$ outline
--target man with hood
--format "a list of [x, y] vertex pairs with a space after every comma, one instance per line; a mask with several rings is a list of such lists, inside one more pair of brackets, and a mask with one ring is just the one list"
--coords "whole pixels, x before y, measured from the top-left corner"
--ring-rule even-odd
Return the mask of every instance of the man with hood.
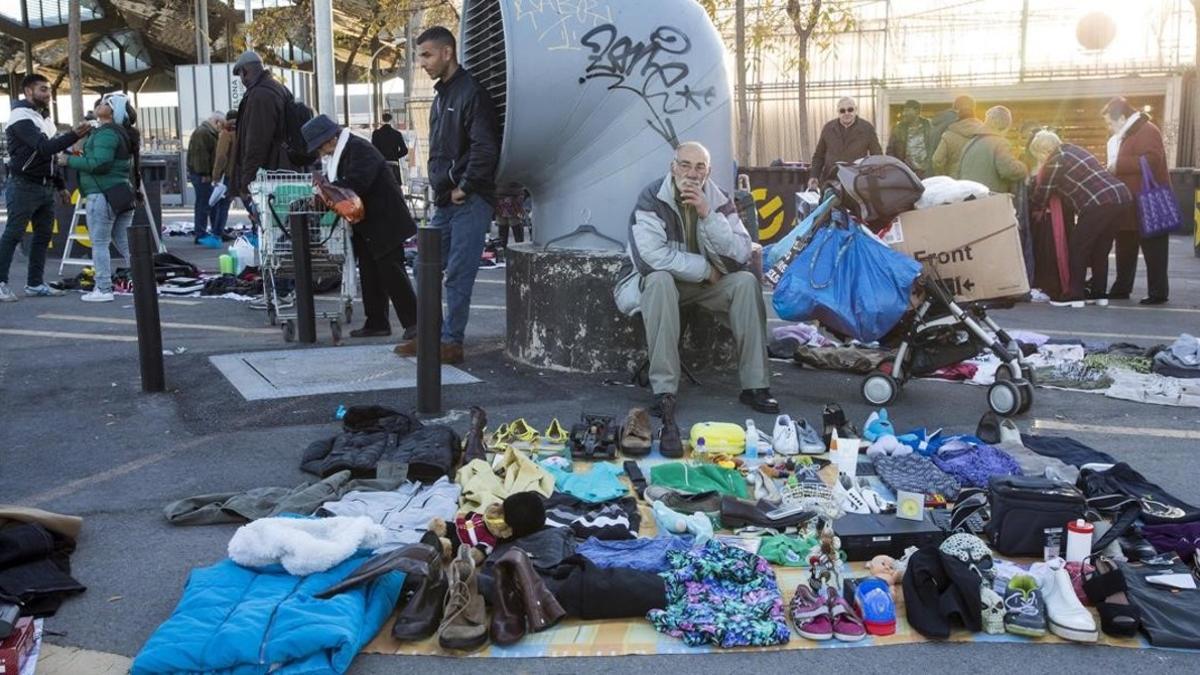
[[959, 164], [958, 179], [975, 181], [986, 186], [994, 193], [1016, 194], [1018, 185], [1029, 174], [1026, 166], [1014, 156], [1011, 147], [1003, 134], [1012, 126], [1012, 113], [1006, 106], [996, 106], [989, 109], [985, 115], [984, 130], [974, 135], [964, 148]]
[[8, 275], [15, 249], [19, 245], [29, 222], [34, 227], [24, 292], [26, 296], [46, 297], [64, 295], [63, 291], [49, 287], [43, 279], [47, 249], [52, 236], [54, 195], [65, 186], [57, 171], [56, 154], [65, 151], [90, 132], [92, 126], [84, 121], [69, 132], [59, 135], [50, 115], [51, 88], [45, 76], [35, 73], [26, 76], [21, 83], [24, 99], [13, 104], [5, 135], [9, 155], [8, 170], [10, 178], [6, 187], [7, 223], [0, 241], [0, 302], [13, 302], [19, 298], [8, 288]]
[[959, 179], [960, 165], [965, 149], [978, 136], [987, 134], [988, 130], [982, 121], [978, 119], [975, 110], [976, 103], [972, 97], [964, 95], [955, 99], [953, 109], [958, 119], [947, 127], [935, 149], [932, 161], [933, 175], [944, 175]]

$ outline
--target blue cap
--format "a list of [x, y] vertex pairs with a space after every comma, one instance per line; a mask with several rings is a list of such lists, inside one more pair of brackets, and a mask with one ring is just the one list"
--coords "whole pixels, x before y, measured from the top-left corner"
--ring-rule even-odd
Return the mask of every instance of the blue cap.
[[302, 126], [301, 133], [305, 141], [308, 153], [315, 153], [326, 141], [340, 133], [341, 127], [333, 120], [325, 114], [320, 114], [307, 122]]

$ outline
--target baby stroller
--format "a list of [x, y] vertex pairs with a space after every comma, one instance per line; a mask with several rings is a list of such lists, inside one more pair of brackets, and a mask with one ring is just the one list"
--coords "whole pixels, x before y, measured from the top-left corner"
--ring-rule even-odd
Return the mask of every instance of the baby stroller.
[[864, 400], [875, 406], [885, 406], [897, 400], [904, 384], [911, 378], [930, 374], [940, 369], [973, 357], [984, 351], [990, 351], [1002, 361], [996, 373], [996, 381], [989, 387], [987, 398], [990, 409], [1000, 415], [1007, 416], [1026, 412], [1033, 403], [1032, 369], [1024, 360], [1018, 345], [986, 312], [990, 309], [1012, 308], [1012, 300], [993, 300], [959, 304], [946, 284], [935, 275], [923, 274], [917, 282], [924, 292], [924, 301], [906, 316], [882, 341], [885, 346], [897, 348], [896, 356], [864, 379], [861, 389]]

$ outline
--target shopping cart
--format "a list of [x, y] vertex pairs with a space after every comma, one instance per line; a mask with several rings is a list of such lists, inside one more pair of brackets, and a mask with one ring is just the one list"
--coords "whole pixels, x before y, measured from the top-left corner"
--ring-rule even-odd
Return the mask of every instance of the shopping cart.
[[268, 320], [271, 325], [281, 325], [285, 341], [292, 342], [296, 336], [296, 317], [295, 303], [281, 303], [279, 288], [281, 280], [295, 279], [295, 259], [290, 230], [293, 216], [302, 217], [309, 231], [310, 268], [313, 279], [340, 277], [339, 302], [335, 311], [317, 311], [316, 319], [329, 321], [334, 345], [341, 342], [343, 324], [351, 323], [355, 290], [355, 266], [347, 225], [314, 194], [312, 173], [260, 170], [249, 188], [260, 218], [259, 253], [262, 271]]

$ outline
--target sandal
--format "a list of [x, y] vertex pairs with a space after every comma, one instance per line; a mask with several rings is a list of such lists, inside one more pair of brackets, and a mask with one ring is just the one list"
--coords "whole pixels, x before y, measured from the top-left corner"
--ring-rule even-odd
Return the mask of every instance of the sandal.
[[533, 440], [539, 436], [539, 432], [533, 428], [523, 418], [520, 418], [508, 424], [509, 432], [515, 439], [528, 442]]
[[1101, 618], [1101, 626], [1104, 633], [1111, 636], [1130, 637], [1136, 635], [1140, 627], [1141, 611], [1130, 603], [1126, 594], [1127, 586], [1122, 573], [1113, 562], [1106, 558], [1099, 558], [1095, 564], [1096, 571], [1083, 582], [1083, 588], [1088, 598], [1097, 609]]
[[801, 584], [796, 590], [790, 604], [790, 615], [797, 633], [807, 639], [817, 641], [829, 640], [834, 636], [832, 619], [829, 608], [823, 600], [815, 595], [807, 585]]
[[552, 421], [544, 433], [543, 436], [548, 443], [555, 444], [565, 444], [569, 437], [568, 431], [562, 426], [557, 418], [553, 418]]
[[848, 602], [835, 589], [831, 587], [826, 590], [828, 597], [828, 606], [833, 627], [833, 635], [837, 640], [845, 642], [856, 642], [862, 640], [866, 635], [866, 630], [864, 622], [855, 612]]

